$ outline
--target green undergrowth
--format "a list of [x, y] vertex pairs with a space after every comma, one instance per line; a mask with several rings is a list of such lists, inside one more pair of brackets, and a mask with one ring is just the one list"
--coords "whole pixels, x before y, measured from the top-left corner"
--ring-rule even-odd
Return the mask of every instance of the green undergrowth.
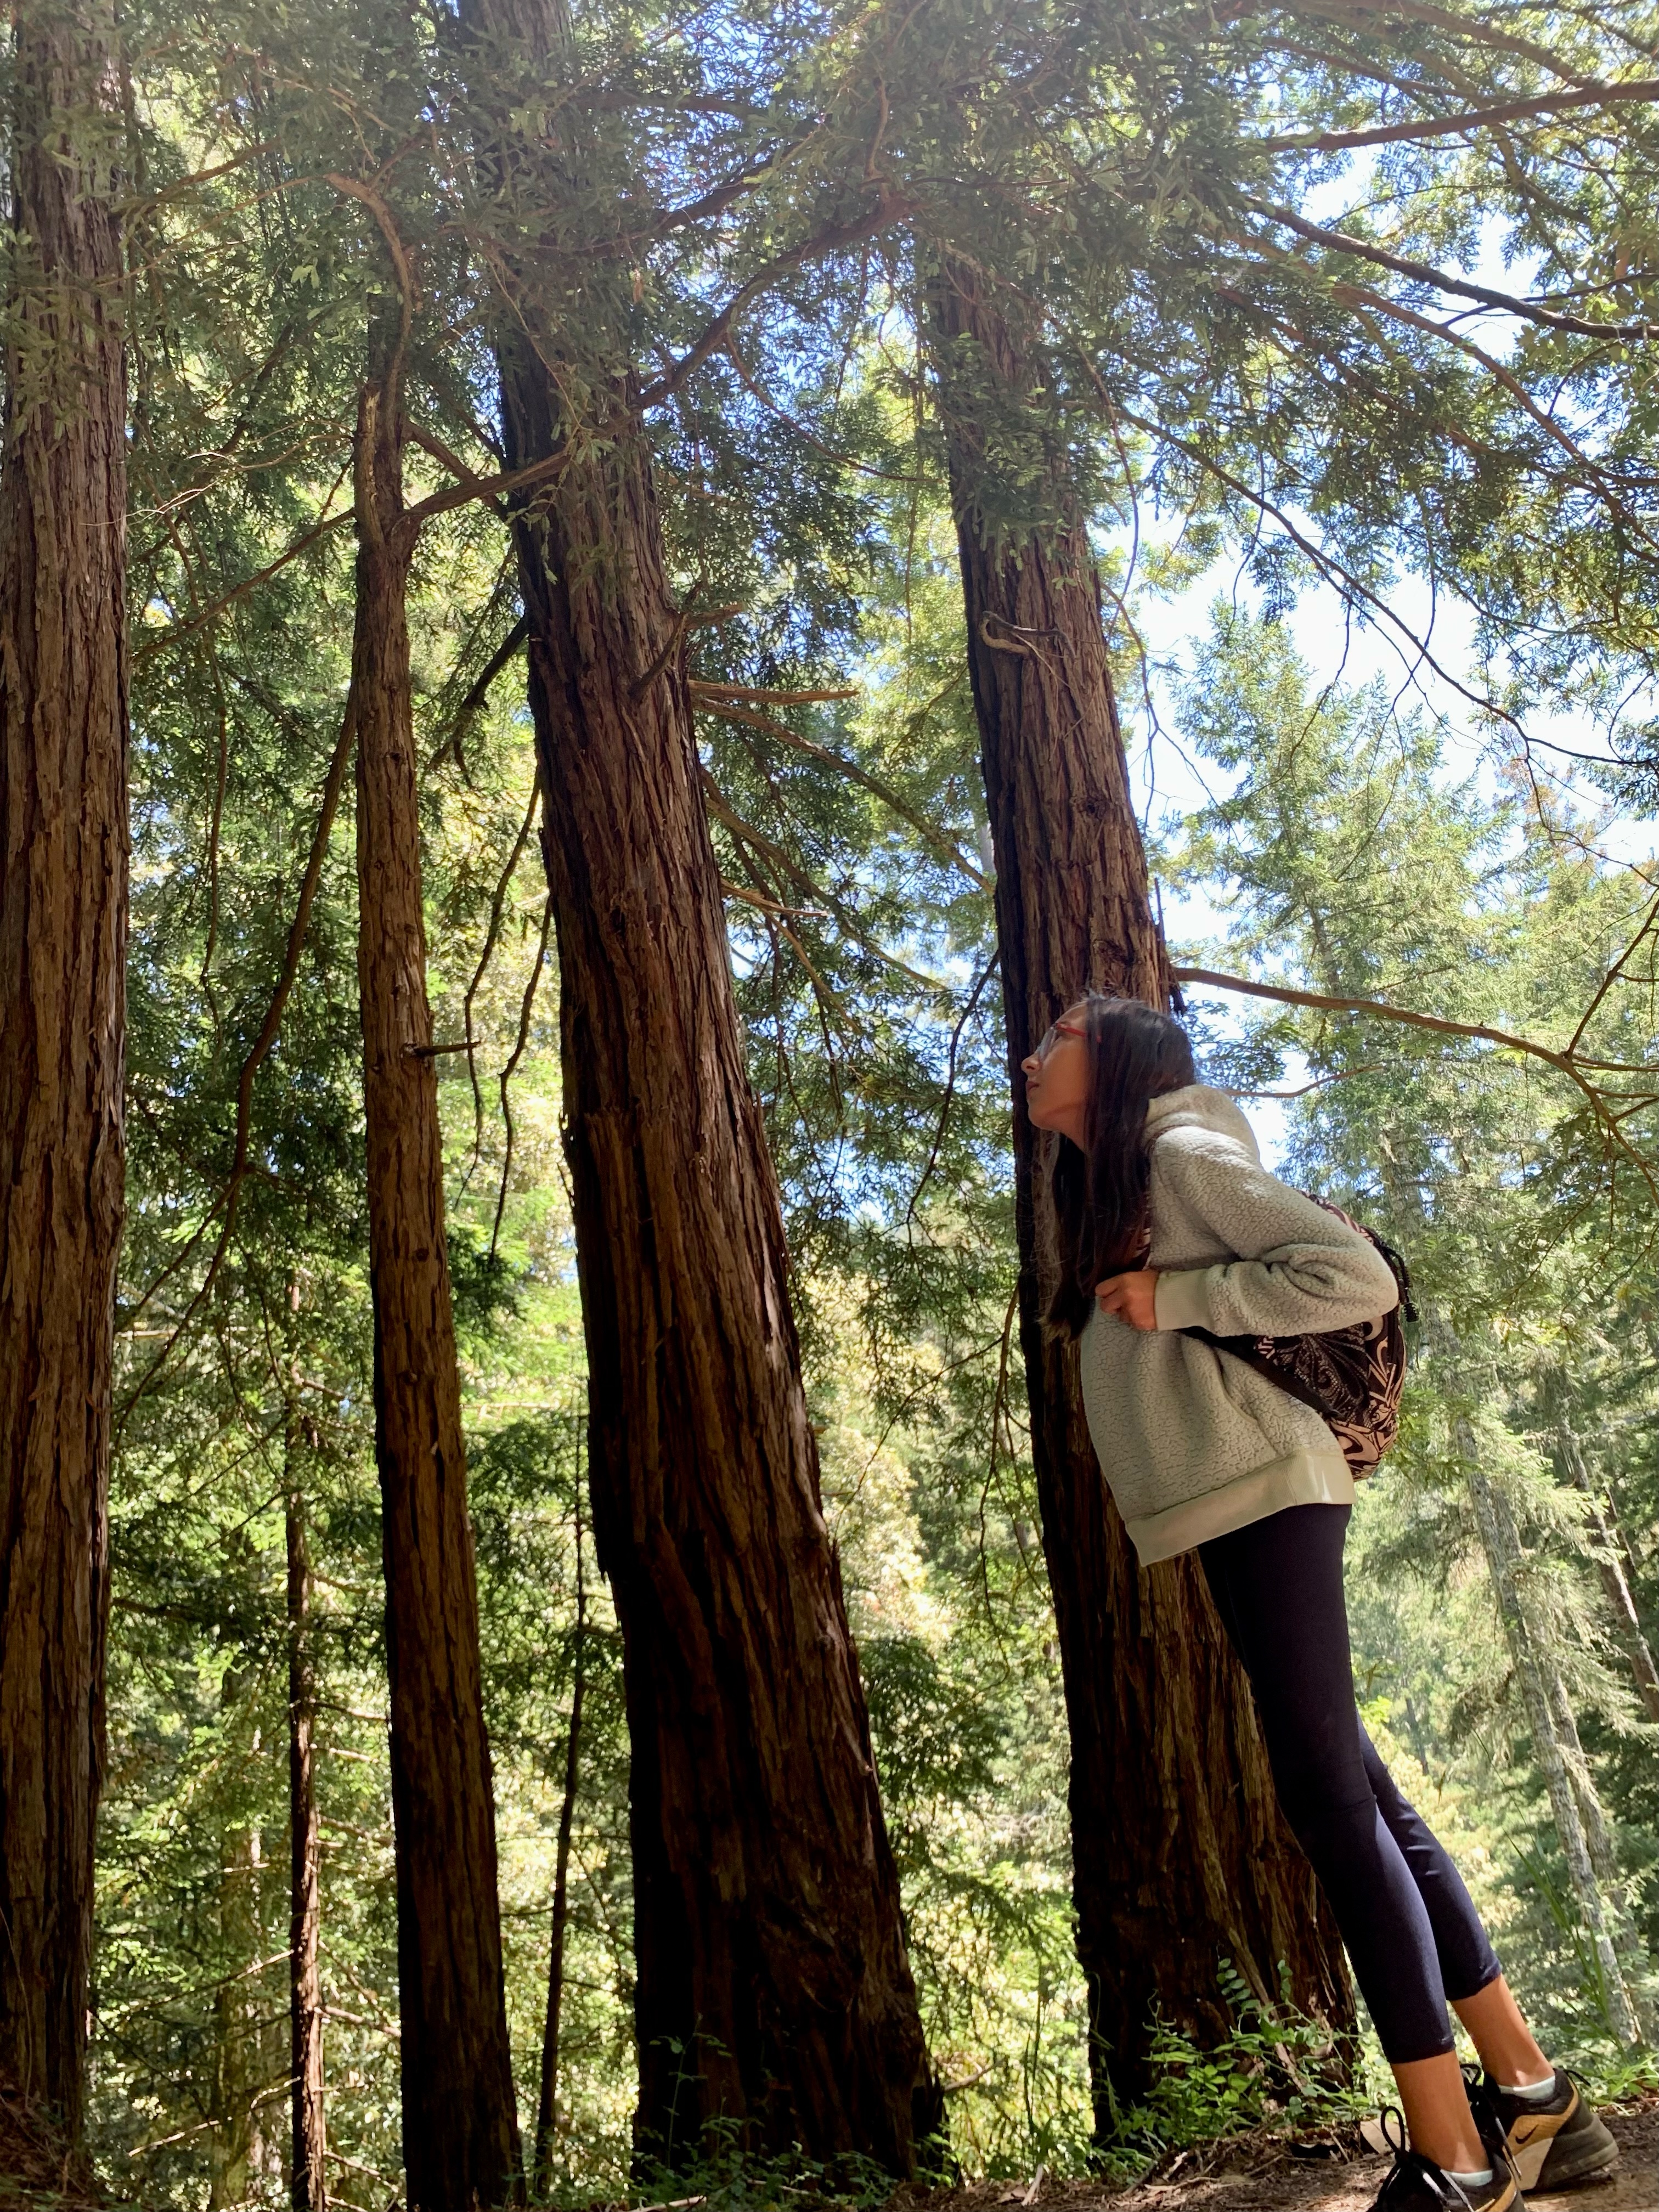
[[1285, 2002], [1275, 2006], [1261, 2001], [1231, 1962], [1224, 1962], [1218, 1978], [1232, 2018], [1228, 2034], [1209, 2048], [1162, 2018], [1155, 2018], [1151, 2051], [1154, 2081], [1146, 2098], [1118, 2112], [1111, 2136], [1092, 2155], [1093, 2167], [1113, 2182], [1133, 2181], [1174, 2151], [1251, 2135], [1312, 2142], [1352, 2128], [1375, 2104], [1364, 2057], [1355, 2039], [1336, 2035], [1326, 2022], [1302, 2013]]
[[[799, 2144], [788, 2153], [766, 2154], [741, 2151], [717, 2121], [704, 2130], [703, 2149], [696, 2160], [670, 2168], [644, 2164], [637, 2169], [628, 2190], [605, 2212], [805, 2212], [811, 2205], [846, 2212], [870, 2212], [892, 2198], [894, 2187], [892, 2173], [872, 2160], [852, 2155], [828, 2162], [809, 2158]], [[531, 2193], [531, 2203], [551, 2212], [598, 2212], [591, 2182], [574, 2176]], [[923, 2180], [949, 2182], [959, 2178], [953, 2166], [941, 2165]]]
[[[1115, 2187], [1139, 2180], [1172, 2153], [1251, 2136], [1316, 2143], [1350, 2130], [1376, 2103], [1369, 2064], [1359, 2044], [1289, 2005], [1262, 2002], [1229, 1962], [1219, 1976], [1231, 2023], [1224, 2039], [1208, 2048], [1164, 2020], [1154, 2020], [1151, 2050], [1154, 2083], [1146, 2098], [1119, 2111], [1109, 2139], [1098, 2143], [1080, 2126], [1059, 2130], [1032, 2110], [1023, 2175], [1060, 2180], [1091, 2178]], [[637, 2170], [623, 2204], [631, 2212], [804, 2212], [807, 2206], [869, 2208], [892, 2201], [892, 2176], [871, 2161], [852, 2158], [823, 2164], [800, 2152], [766, 2157], [741, 2152], [732, 2131], [714, 2123], [703, 2130], [703, 2151], [695, 2162]], [[593, 2212], [592, 2181], [573, 2175], [533, 2199], [553, 2212]], [[952, 2185], [969, 2177], [950, 2148], [940, 2145], [921, 2185]], [[1014, 2179], [1015, 2168], [1002, 2158], [991, 2179]]]

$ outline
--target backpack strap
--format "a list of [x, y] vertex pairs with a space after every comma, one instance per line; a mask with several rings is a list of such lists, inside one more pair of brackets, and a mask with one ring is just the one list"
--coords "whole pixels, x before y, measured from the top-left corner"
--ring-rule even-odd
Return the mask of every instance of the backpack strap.
[[1263, 1356], [1258, 1348], [1260, 1340], [1253, 1336], [1219, 1336], [1198, 1324], [1182, 1328], [1180, 1334], [1203, 1342], [1240, 1360], [1283, 1393], [1302, 1401], [1328, 1424], [1335, 1419], [1331, 1407], [1301, 1378]]

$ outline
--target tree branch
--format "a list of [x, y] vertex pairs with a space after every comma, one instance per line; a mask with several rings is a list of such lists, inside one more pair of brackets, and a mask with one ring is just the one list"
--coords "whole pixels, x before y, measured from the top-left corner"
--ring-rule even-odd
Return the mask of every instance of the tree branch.
[[495, 1261], [508, 1193], [515, 1133], [510, 1103], [509, 1085], [527, 1043], [535, 1000], [546, 959], [553, 918], [553, 902], [550, 890], [544, 904], [538, 941], [534, 963], [523, 994], [519, 1027], [514, 1048], [499, 1077], [499, 1090], [505, 1128], [503, 1163], [489, 1249], [489, 1260]]
[[[327, 535], [355, 518], [355, 505], [323, 518], [305, 532], [275, 560], [208, 605], [185, 623], [170, 624], [147, 644], [135, 649], [132, 656], [135, 665], [143, 665], [157, 651], [176, 645], [269, 579]], [[350, 465], [349, 459], [329, 495], [331, 500]]]
[[1322, 228], [1290, 210], [1268, 204], [1247, 201], [1244, 205], [1297, 234], [1330, 251], [1364, 259], [1406, 277], [1556, 330], [1618, 342], [1644, 342], [1659, 338], [1659, 323], [1613, 324], [1561, 313], [1537, 303], [1474, 283], [1346, 234]]
[[442, 742], [434, 748], [427, 763], [428, 771], [453, 749], [464, 775], [468, 774], [459, 748], [471, 720], [484, 706], [491, 686], [524, 646], [527, 634], [527, 618], [520, 615], [459, 703]]
[[574, 447], [568, 442], [556, 453], [523, 468], [504, 471], [486, 479], [468, 475], [459, 484], [432, 495], [406, 510], [400, 519], [400, 529], [417, 529], [428, 519], [477, 500], [495, 501], [541, 483], [560, 473], [574, 459]]
[[[1585, 1070], [1607, 1068], [1611, 1063], [1581, 1061], [1571, 1047], [1561, 1050], [1489, 1025], [1466, 1024], [1396, 1006], [1381, 1000], [1336, 996], [1194, 967], [1176, 966], [1171, 969], [1176, 980], [1317, 1011], [1371, 1016], [1440, 1034], [1480, 1042], [1540, 1060], [1567, 1078], [1583, 1094], [1607, 1143], [1625, 1153], [1659, 1202], [1659, 1182], [1652, 1164], [1629, 1142], [1604, 1097]], [[1659, 1066], [1639, 1070], [1653, 1079], [1654, 1091], [1646, 1103], [1659, 1097]]]
[[978, 976], [952, 1031], [947, 1058], [947, 1079], [939, 1115], [927, 1161], [910, 1197], [906, 1212], [907, 1224], [914, 1221], [916, 1207], [936, 1166], [945, 1133], [955, 1091], [958, 1052], [963, 1034], [986, 986], [1000, 964], [1000, 952], [994, 952]]
[[[1122, 408], [1122, 419], [1184, 455], [1232, 492], [1272, 520], [1325, 576], [1337, 580], [1343, 593], [1364, 603], [1407, 640], [1424, 665], [1478, 711], [1510, 726], [1525, 750], [1529, 750], [1532, 740], [1516, 715], [1497, 702], [1473, 692], [1437, 661], [1426, 645], [1380, 594], [1371, 590], [1297, 527], [1284, 510], [1224, 467], [1212, 456], [1152, 421]], [[1083, 362], [1103, 401], [1112, 404], [1097, 368], [1085, 355]]]
[[[939, 979], [917, 971], [869, 935], [834, 896], [827, 892], [785, 850], [757, 830], [731, 806], [706, 769], [700, 769], [700, 779], [708, 811], [736, 840], [768, 860], [781, 874], [793, 881], [809, 897], [820, 902], [852, 941], [884, 964], [933, 994], [949, 988]], [[795, 946], [809, 972], [815, 972], [802, 947]], [[777, 926], [790, 936], [781, 921]]]
[[827, 702], [858, 697], [861, 693], [859, 685], [812, 690], [792, 690], [757, 688], [692, 678], [687, 686], [693, 696], [706, 700], [728, 700], [751, 705], [788, 705]]
[[1251, 150], [1271, 153], [1304, 152], [1322, 154], [1372, 146], [1421, 140], [1573, 110], [1635, 101], [1659, 101], [1659, 79], [1642, 79], [1467, 111], [1455, 116], [1350, 131], [1330, 131], [1254, 141]]
[[493, 895], [484, 943], [464, 999], [465, 1043], [475, 1111], [475, 1138], [472, 1156], [461, 1185], [464, 1191], [477, 1166], [482, 1151], [483, 1109], [477, 1071], [473, 1006], [499, 936], [511, 884], [531, 835], [541, 784], [538, 762], [522, 823], [498, 880]]
[[1532, 396], [1511, 373], [1473, 339], [1370, 288], [1336, 282], [1331, 285], [1332, 295], [1346, 305], [1361, 305], [1450, 344], [1480, 363], [1499, 383], [1552, 441], [1557, 444], [1600, 490], [1613, 520], [1652, 546], [1652, 538], [1642, 524], [1633, 517], [1599, 465]]
[[806, 263], [866, 240], [915, 211], [916, 201], [890, 194], [884, 186], [877, 191], [872, 207], [862, 216], [824, 228], [772, 259], [744, 284], [684, 355], [637, 396], [636, 405], [641, 413], [672, 397], [711, 356], [720, 349], [741, 315], [755, 299]]

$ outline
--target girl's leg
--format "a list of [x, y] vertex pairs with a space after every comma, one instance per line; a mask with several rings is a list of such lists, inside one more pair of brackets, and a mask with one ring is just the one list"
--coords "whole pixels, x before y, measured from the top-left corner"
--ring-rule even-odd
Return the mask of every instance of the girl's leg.
[[1502, 1974], [1472, 1996], [1450, 2001], [1474, 2042], [1487, 2074], [1505, 2088], [1516, 2088], [1553, 2081], [1555, 2069], [1534, 2038]]
[[1474, 2042], [1486, 2071], [1498, 2082], [1512, 2087], [1552, 2081], [1554, 2070], [1539, 2047], [1513, 1998], [1472, 1900], [1453, 1863], [1418, 1811], [1406, 1800], [1362, 1728], [1362, 1748], [1367, 1772], [1382, 1814], [1406, 1859], [1429, 1914], [1443, 1984], [1451, 2004]]
[[1384, 1818], [1366, 1767], [1354, 1698], [1342, 1577], [1342, 1551], [1350, 1510], [1342, 1505], [1292, 1507], [1201, 1547], [1200, 1557], [1224, 1624], [1249, 1676], [1280, 1802], [1332, 1905], [1360, 1986], [1395, 2075], [1413, 2146], [1447, 2171], [1476, 2172], [1488, 2164], [1458, 2073], [1431, 1917], [1402, 1850]]

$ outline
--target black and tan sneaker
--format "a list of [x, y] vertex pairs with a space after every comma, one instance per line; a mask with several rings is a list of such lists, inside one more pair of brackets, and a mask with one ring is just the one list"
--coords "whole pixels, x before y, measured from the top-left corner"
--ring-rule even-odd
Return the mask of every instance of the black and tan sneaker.
[[1490, 2177], [1483, 2185], [1460, 2180], [1421, 2154], [1404, 2147], [1404, 2127], [1398, 2113], [1389, 2107], [1382, 2114], [1383, 2135], [1397, 2148], [1394, 2165], [1373, 2203], [1372, 2212], [1519, 2212], [1521, 2196], [1513, 2171], [1499, 2144], [1492, 2153]]
[[1486, 2099], [1504, 2129], [1507, 2148], [1522, 2191], [1555, 2190], [1610, 2174], [1619, 2161], [1619, 2148], [1613, 2137], [1565, 2071], [1557, 2069], [1549, 2094], [1542, 2099], [1525, 2098], [1504, 2092], [1489, 2075], [1481, 2084]]

